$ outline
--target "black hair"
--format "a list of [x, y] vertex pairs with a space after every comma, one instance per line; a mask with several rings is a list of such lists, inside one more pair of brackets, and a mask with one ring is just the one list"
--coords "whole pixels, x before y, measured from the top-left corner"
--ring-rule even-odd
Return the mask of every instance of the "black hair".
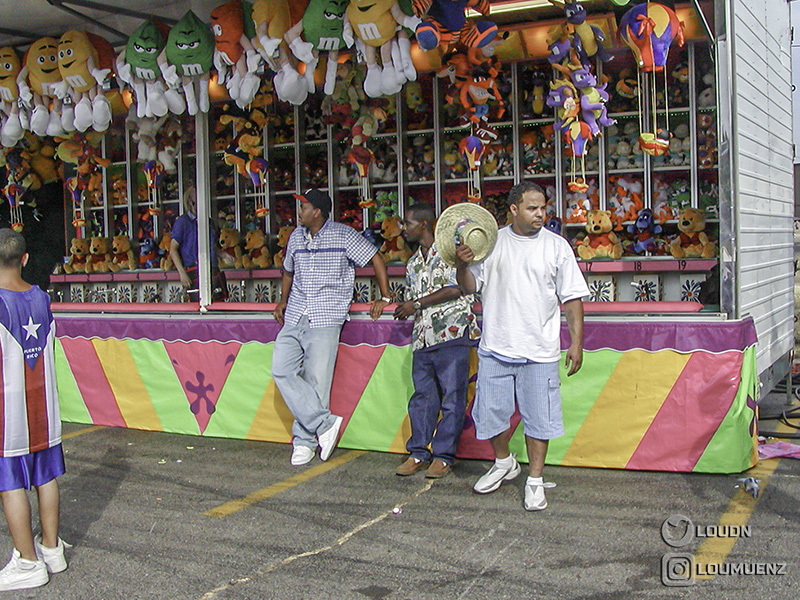
[[432, 228], [436, 220], [435, 211], [431, 205], [422, 203], [416, 203], [407, 208], [407, 213], [412, 213], [416, 216], [418, 220], [427, 222]]
[[508, 199], [507, 197], [508, 206], [520, 204], [525, 193], [531, 192], [532, 191], [541, 194], [546, 200], [546, 196], [541, 186], [531, 181], [522, 181], [512, 187], [508, 193]]
[[8, 228], [0, 229], [0, 266], [7, 268], [19, 266], [22, 258], [26, 251], [26, 243], [24, 237], [20, 233]]

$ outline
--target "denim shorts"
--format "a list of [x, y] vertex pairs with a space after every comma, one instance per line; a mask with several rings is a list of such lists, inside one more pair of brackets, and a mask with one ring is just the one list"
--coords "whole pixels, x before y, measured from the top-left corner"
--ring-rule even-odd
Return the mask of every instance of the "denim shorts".
[[509, 429], [517, 405], [522, 417], [525, 435], [536, 439], [547, 440], [559, 437], [564, 434], [561, 404], [559, 370], [559, 363], [508, 363], [491, 356], [480, 355], [477, 383], [472, 415], [476, 428], [476, 438], [482, 440], [490, 439]]
[[9, 457], [0, 457], [0, 491], [9, 491], [19, 489], [29, 490], [33, 486], [37, 487], [43, 485], [65, 473], [65, 466], [62, 445], [58, 445], [39, 451], [21, 456]]

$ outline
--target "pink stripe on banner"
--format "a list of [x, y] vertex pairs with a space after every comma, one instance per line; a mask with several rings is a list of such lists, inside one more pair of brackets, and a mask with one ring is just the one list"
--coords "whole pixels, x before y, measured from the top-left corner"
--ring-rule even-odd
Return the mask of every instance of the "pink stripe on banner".
[[385, 348], [384, 346], [375, 347], [365, 345], [349, 346], [343, 344], [339, 346], [330, 397], [330, 409], [333, 414], [343, 416], [344, 420], [340, 431], [344, 432], [381, 358]]
[[91, 340], [62, 338], [60, 341], [85, 405], [92, 419], [92, 424], [119, 427], [126, 427], [126, 423], [120, 412], [115, 398]]
[[743, 357], [741, 352], [732, 351], [721, 354], [695, 352], [687, 363], [626, 466], [627, 469], [634, 469], [691, 472], [730, 409], [739, 387]]

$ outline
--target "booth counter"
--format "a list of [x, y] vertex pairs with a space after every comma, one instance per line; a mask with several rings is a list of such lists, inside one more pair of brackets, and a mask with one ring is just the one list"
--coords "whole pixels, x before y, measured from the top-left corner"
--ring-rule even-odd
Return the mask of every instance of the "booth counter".
[[[691, 472], [739, 473], [757, 463], [755, 430], [758, 377], [755, 352], [756, 336], [753, 319], [723, 320], [711, 316], [664, 316], [665, 306], [658, 306], [659, 316], [633, 318], [629, 315], [594, 317], [587, 311], [584, 364], [580, 372], [568, 379], [561, 369], [565, 435], [551, 442], [546, 463], [555, 465]], [[280, 327], [271, 315], [272, 305], [260, 304], [261, 313], [227, 311], [225, 315], [171, 312], [162, 314], [103, 313], [101, 304], [95, 314], [71, 312], [71, 305], [54, 304], [57, 336], [57, 377], [63, 419], [72, 422], [189, 434], [277, 442], [290, 442], [292, 418], [271, 378], [272, 347]], [[353, 305], [352, 318], [343, 327], [331, 394], [331, 411], [344, 417], [340, 447], [402, 453], [410, 431], [406, 405], [413, 390], [411, 375], [411, 321], [392, 321], [390, 309], [375, 323], [367, 318], [364, 305]], [[487, 459], [493, 457], [488, 442], [476, 441], [469, 411], [457, 453], [460, 458]], [[511, 450], [525, 458], [524, 437], [516, 415]], [[477, 356], [473, 357], [469, 399], [472, 403]], [[562, 325], [562, 348], [568, 347], [568, 330]]]

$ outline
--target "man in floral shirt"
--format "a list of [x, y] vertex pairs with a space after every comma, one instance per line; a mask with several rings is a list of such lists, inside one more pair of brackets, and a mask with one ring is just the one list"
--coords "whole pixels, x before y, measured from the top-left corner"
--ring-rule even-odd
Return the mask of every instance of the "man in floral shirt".
[[450, 471], [461, 432], [466, 408], [470, 352], [480, 334], [472, 308], [473, 295], [463, 296], [456, 281], [456, 270], [441, 258], [434, 243], [433, 228], [435, 213], [430, 205], [418, 204], [410, 207], [403, 221], [406, 241], [419, 243], [419, 247], [407, 264], [406, 287], [408, 300], [397, 307], [394, 314], [395, 319], [415, 318], [412, 339], [414, 353], [412, 375], [415, 391], [408, 403], [412, 434], [406, 445], [411, 456], [395, 470], [397, 475], [408, 476], [427, 466], [426, 478], [441, 478]]

